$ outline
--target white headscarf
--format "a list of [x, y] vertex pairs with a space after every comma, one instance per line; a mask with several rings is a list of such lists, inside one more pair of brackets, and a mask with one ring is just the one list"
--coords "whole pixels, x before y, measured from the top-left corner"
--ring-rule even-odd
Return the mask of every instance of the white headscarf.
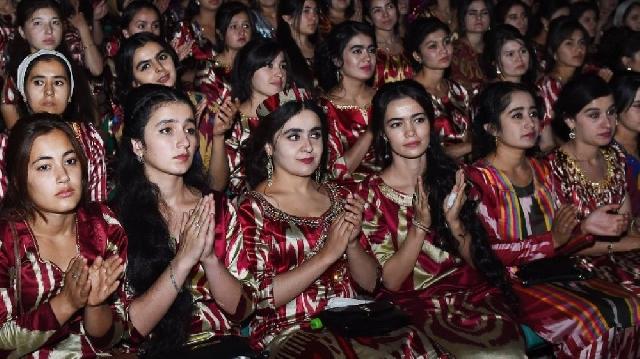
[[74, 84], [72, 68], [70, 63], [65, 56], [61, 53], [53, 50], [41, 49], [36, 52], [29, 55], [21, 62], [18, 68], [17, 73], [17, 84], [18, 90], [26, 102], [25, 88], [26, 76], [27, 76], [26, 72], [32, 62], [45, 55], [52, 55], [57, 57], [61, 59], [66, 65], [68, 69], [70, 77], [70, 85], [69, 100], [71, 99], [73, 92], [74, 88]]

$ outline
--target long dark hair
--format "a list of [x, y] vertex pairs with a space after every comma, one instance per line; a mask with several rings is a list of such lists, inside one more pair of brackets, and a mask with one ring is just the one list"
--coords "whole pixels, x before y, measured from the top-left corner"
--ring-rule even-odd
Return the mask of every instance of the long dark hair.
[[502, 52], [502, 48], [507, 41], [515, 41], [523, 44], [529, 53], [528, 71], [522, 77], [522, 83], [532, 84], [535, 80], [536, 56], [529, 42], [516, 28], [511, 25], [505, 24], [501, 24], [488, 31], [484, 36], [485, 42], [485, 47], [480, 62], [483, 71], [488, 78], [493, 80], [498, 78], [497, 71], [500, 57]]
[[362, 34], [371, 38], [374, 45], [376, 44], [375, 34], [372, 26], [365, 23], [348, 20], [332, 28], [332, 29], [325, 41], [319, 45], [315, 53], [315, 59], [314, 63], [318, 77], [318, 82], [321, 88], [327, 93], [339, 84], [336, 74], [339, 69], [335, 62], [343, 63], [343, 52], [350, 40], [357, 35]]
[[287, 82], [289, 82], [288, 62], [281, 46], [274, 40], [257, 37], [245, 45], [238, 53], [235, 58], [231, 78], [233, 97], [238, 99], [241, 103], [250, 99], [252, 94], [252, 78], [256, 71], [272, 63], [277, 56], [282, 52], [285, 56], [285, 61], [287, 61]]
[[[89, 85], [85, 77], [78, 75], [77, 68], [74, 68], [72, 60], [68, 62], [72, 65], [72, 73], [65, 62], [56, 55], [45, 54], [32, 61], [25, 71], [25, 82], [27, 81], [32, 70], [36, 64], [45, 61], [57, 61], [65, 70], [65, 75], [71, 80], [73, 76], [74, 86], [73, 93], [70, 94], [70, 101], [66, 106], [65, 111], [62, 115], [66, 121], [75, 122], [80, 122], [96, 124], [98, 116], [96, 105], [94, 99], [90, 97]], [[16, 103], [20, 113], [24, 115], [29, 114], [31, 111], [26, 98], [24, 99], [18, 95]]]
[[222, 4], [216, 13], [216, 18], [215, 22], [217, 43], [216, 43], [219, 52], [223, 52], [227, 46], [225, 40], [229, 25], [234, 17], [239, 14], [244, 13], [246, 14], [250, 24], [252, 38], [256, 37], [256, 30], [253, 16], [249, 8], [239, 1], [230, 1]]
[[[194, 109], [186, 95], [172, 88], [155, 84], [145, 84], [131, 91], [126, 99], [123, 133], [120, 143], [116, 184], [116, 195], [112, 203], [129, 238], [127, 275], [131, 288], [137, 296], [147, 291], [164, 271], [175, 256], [175, 250], [171, 242], [169, 228], [160, 211], [162, 200], [158, 186], [148, 180], [144, 171], [144, 165], [138, 161], [132, 146], [132, 140], [140, 140], [144, 145], [144, 130], [150, 118], [159, 107], [169, 103], [183, 103]], [[142, 349], [151, 357], [164, 355], [168, 352], [178, 349], [184, 344], [189, 334], [193, 308], [193, 299], [190, 291], [181, 291], [167, 312], [153, 330], [151, 339], [142, 344]], [[207, 189], [200, 161], [194, 161], [183, 177], [185, 185], [201, 190]]]
[[[504, 112], [511, 102], [511, 95], [516, 92], [524, 92], [530, 94], [534, 100], [539, 116], [543, 113], [544, 105], [542, 100], [530, 86], [522, 84], [504, 81], [490, 84], [478, 94], [474, 102], [475, 111], [473, 123], [472, 138], [472, 156], [474, 161], [481, 159], [496, 151], [496, 145], [495, 136], [485, 129], [485, 125], [490, 125], [498, 131], [501, 131], [500, 115]], [[537, 145], [527, 151], [527, 155], [532, 156], [538, 152]]]
[[134, 17], [138, 12], [144, 9], [152, 10], [158, 17], [160, 24], [160, 35], [163, 39], [165, 34], [164, 18], [156, 6], [151, 2], [147, 0], [135, 0], [130, 2], [122, 12], [120, 19], [120, 24], [121, 30], [127, 28]]
[[[567, 16], [563, 16], [553, 20], [550, 25], [547, 39], [546, 50], [547, 67], [546, 70], [548, 72], [552, 71], [555, 65], [555, 53], [564, 41], [568, 39], [576, 31], [582, 32], [587, 46], [589, 42], [589, 36], [587, 32], [584, 28], [578, 21]], [[577, 74], [581, 72], [581, 68], [577, 68], [574, 74]]]
[[[451, 158], [445, 154], [436, 132], [431, 130], [429, 146], [426, 153], [428, 166], [426, 172], [422, 175], [425, 190], [429, 195], [428, 199], [431, 210], [432, 224], [438, 236], [437, 246], [451, 253], [459, 254], [459, 244], [448, 227], [443, 211], [442, 204], [455, 184], [456, 171], [461, 167]], [[505, 267], [499, 260], [491, 248], [486, 230], [476, 218], [476, 209], [477, 203], [467, 200], [463, 206], [459, 216], [467, 231], [472, 237], [470, 249], [473, 263], [479, 272], [483, 274], [490, 283], [501, 290], [507, 302], [515, 308], [518, 300], [510, 284]], [[434, 116], [430, 96], [420, 84], [412, 80], [405, 80], [385, 84], [378, 91], [372, 101], [372, 119], [371, 126], [374, 138], [374, 149], [384, 165], [388, 166], [391, 162], [390, 149], [384, 140], [384, 125], [386, 110], [392, 101], [407, 98], [413, 99], [424, 109], [428, 117], [433, 120]]]
[[422, 67], [422, 63], [415, 59], [414, 55], [415, 53], [420, 54], [420, 47], [428, 35], [440, 30], [444, 31], [448, 37], [452, 34], [448, 26], [443, 22], [435, 17], [431, 17], [429, 18], [419, 18], [414, 21], [409, 28], [404, 41], [405, 50], [415, 71], [419, 71]]
[[[628, 72], [615, 77], [611, 82], [611, 86], [618, 116], [627, 111], [628, 111], [635, 101], [636, 94], [640, 88], [640, 73]], [[638, 144], [638, 151], [640, 151], [640, 141]]]
[[247, 181], [252, 189], [267, 178], [267, 154], [265, 148], [266, 144], [274, 145], [274, 136], [292, 117], [298, 114], [305, 109], [313, 111], [320, 119], [322, 131], [323, 152], [320, 163], [316, 171], [320, 171], [320, 177], [324, 179], [324, 172], [326, 171], [328, 156], [328, 128], [325, 114], [315, 101], [311, 100], [304, 101], [292, 101], [285, 103], [266, 116], [260, 118], [259, 124], [255, 131], [251, 133], [246, 145], [242, 151], [243, 157], [245, 160], [245, 168]]
[[[375, 28], [373, 21], [371, 18], [371, 4], [372, 0], [362, 0], [362, 6], [365, 20], [367, 20], [370, 25]], [[398, 7], [398, 0], [390, 0], [393, 5], [394, 5], [396, 13], [397, 19], [396, 23], [394, 26], [393, 31], [395, 35], [399, 35], [400, 31], [400, 24], [402, 20], [402, 16]]]
[[59, 115], [44, 113], [38, 113], [20, 119], [12, 129], [8, 140], [6, 170], [6, 174], [8, 182], [6, 195], [2, 202], [2, 218], [14, 221], [28, 219], [34, 219], [37, 214], [43, 216], [31, 199], [28, 189], [28, 171], [30, 154], [34, 143], [37, 138], [56, 130], [63, 132], [71, 143], [81, 167], [82, 181], [82, 195], [78, 206], [86, 205], [88, 196], [87, 161], [83, 148], [72, 129], [62, 119]]
[[[331, 0], [318, 0], [318, 2], [317, 3], [321, 13], [326, 16], [329, 16], [331, 5]], [[355, 1], [357, 0], [351, 0], [349, 4], [345, 10], [345, 19], [350, 19], [355, 13]]]
[[482, 1], [485, 5], [489, 14], [489, 27], [491, 27], [494, 21], [493, 6], [493, 2], [489, 0], [460, 0], [457, 5], [457, 12], [459, 25], [459, 29], [460, 33], [464, 35], [467, 31], [466, 27], [465, 18], [467, 14], [468, 9], [474, 1]]
[[612, 92], [608, 84], [602, 78], [595, 74], [581, 74], [576, 76], [564, 86], [554, 106], [554, 117], [552, 121], [552, 127], [555, 134], [564, 141], [568, 141], [570, 130], [565, 121], [567, 118], [573, 118], [586, 106], [592, 101], [598, 98], [612, 95]]
[[[283, 16], [287, 15], [292, 17], [293, 21], [292, 27], [295, 28], [299, 25], [304, 7], [305, 0], [279, 0], [277, 10], [278, 24], [276, 34], [276, 38], [285, 51], [289, 60], [289, 67], [291, 70], [292, 79], [297, 87], [312, 90], [314, 87], [314, 77], [311, 69], [294, 39], [289, 24], [283, 20]], [[317, 42], [317, 32], [308, 39], [313, 43]]]

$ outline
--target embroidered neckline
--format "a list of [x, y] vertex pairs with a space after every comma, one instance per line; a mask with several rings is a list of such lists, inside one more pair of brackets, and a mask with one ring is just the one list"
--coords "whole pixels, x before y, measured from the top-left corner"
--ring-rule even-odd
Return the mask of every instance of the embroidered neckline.
[[605, 161], [606, 168], [605, 171], [605, 177], [599, 181], [591, 181], [584, 173], [573, 157], [568, 154], [565, 150], [559, 148], [559, 154], [564, 157], [565, 162], [569, 171], [577, 176], [576, 181], [584, 188], [593, 190], [599, 193], [611, 186], [615, 175], [614, 172], [616, 165], [617, 156], [611, 148], [600, 149], [600, 153], [602, 154]]
[[382, 194], [393, 202], [399, 205], [399, 206], [408, 207], [413, 205], [413, 195], [409, 195], [405, 193], [401, 192], [386, 184], [382, 178], [378, 176], [379, 182], [378, 186]]

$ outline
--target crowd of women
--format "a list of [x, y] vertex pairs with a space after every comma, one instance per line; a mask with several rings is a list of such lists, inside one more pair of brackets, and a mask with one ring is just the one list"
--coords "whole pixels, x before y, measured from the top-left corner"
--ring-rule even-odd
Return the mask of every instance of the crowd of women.
[[[118, 356], [206, 358], [261, 357], [288, 358], [517, 358], [532, 354], [531, 338], [542, 341], [556, 358], [640, 358], [640, 0], [567, 1], [563, 0], [257, 0], [252, 2], [228, 0], [0, 0], [1, 110], [4, 128], [0, 138], [0, 356], [40, 358]], [[338, 300], [387, 300], [408, 315], [408, 323], [381, 333], [351, 337], [311, 321]], [[536, 285], [520, 278], [538, 265], [570, 264], [582, 277], [535, 271]]]

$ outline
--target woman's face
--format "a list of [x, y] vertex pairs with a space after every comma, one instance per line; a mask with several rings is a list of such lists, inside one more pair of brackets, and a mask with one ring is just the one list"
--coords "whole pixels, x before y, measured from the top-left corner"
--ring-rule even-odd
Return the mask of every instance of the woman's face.
[[251, 86], [255, 95], [259, 95], [261, 97], [267, 97], [282, 91], [287, 80], [286, 70], [287, 66], [283, 53], [281, 52], [269, 63], [265, 66], [260, 68], [253, 74]]
[[320, 119], [312, 110], [304, 109], [299, 113], [290, 118], [279, 131], [274, 135], [273, 144], [266, 145], [266, 149], [267, 153], [272, 155], [274, 168], [274, 178], [281, 171], [288, 174], [303, 177], [310, 177], [319, 166], [323, 150], [323, 142], [322, 129]]
[[613, 137], [615, 129], [617, 116], [613, 98], [612, 95], [601, 97], [595, 99], [588, 104], [572, 119], [565, 120], [568, 127], [574, 130], [575, 134], [575, 140], [590, 145], [598, 147], [608, 145], [611, 141]]
[[583, 65], [585, 59], [587, 39], [584, 36], [583, 32], [579, 30], [575, 30], [570, 37], [562, 41], [554, 56], [557, 63], [564, 66], [577, 68]]
[[419, 48], [420, 53], [414, 53], [413, 55], [416, 60], [421, 63], [423, 67], [436, 70], [445, 70], [450, 66], [452, 58], [451, 56], [453, 51], [452, 44], [451, 35], [442, 30], [438, 30], [427, 35]]
[[410, 98], [401, 98], [390, 102], [387, 107], [384, 119], [384, 134], [389, 143], [394, 158], [397, 156], [410, 159], [418, 158], [425, 154], [429, 145], [430, 127], [429, 120], [426, 113], [419, 103]]
[[375, 69], [376, 59], [375, 46], [372, 39], [368, 36], [363, 34], [358, 34], [350, 39], [343, 51], [342, 56], [342, 63], [340, 69], [342, 76], [365, 82], [372, 77]]
[[631, 57], [626, 57], [626, 56], [622, 58], [623, 66], [624, 64], [625, 68], [634, 72], [640, 72], [640, 51], [636, 51]]
[[345, 11], [349, 6], [351, 4], [351, 0], [331, 0], [330, 3], [331, 8], [335, 10], [341, 11]]
[[632, 7], [628, 12], [627, 16], [624, 19], [624, 25], [634, 31], [640, 31], [640, 6], [634, 5], [632, 5]]
[[588, 10], [583, 13], [578, 20], [579, 20], [580, 24], [585, 28], [590, 38], [595, 38], [597, 30], [598, 22], [597, 15], [593, 10]]
[[513, 5], [509, 10], [506, 15], [504, 20], [505, 24], [513, 25], [519, 31], [522, 36], [526, 35], [528, 28], [528, 17], [526, 11], [524, 7], [520, 5]]
[[[304, 3], [302, 12], [300, 16], [298, 27], [296, 31], [299, 35], [310, 36], [316, 33], [318, 26], [319, 19], [319, 15], [317, 5], [314, 0], [306, 0]], [[294, 25], [292, 18], [289, 25]]]
[[25, 81], [25, 88], [26, 102], [33, 113], [40, 113], [63, 114], [70, 99], [70, 80], [64, 65], [55, 59], [47, 59], [36, 62], [32, 67]]
[[396, 6], [392, 0], [372, 0], [370, 7], [370, 17], [373, 25], [377, 29], [388, 31], [392, 31], [396, 25], [398, 21], [398, 11]]
[[75, 210], [82, 196], [82, 169], [78, 156], [66, 134], [62, 130], [55, 129], [34, 139], [29, 157], [27, 175], [27, 187], [30, 199], [38, 210], [51, 214], [68, 214]]
[[[530, 54], [525, 44], [517, 40], [509, 40], [504, 43], [500, 52], [499, 68], [504, 78], [509, 81], [519, 82], [520, 78], [529, 70]], [[519, 81], [513, 81], [517, 79]]]
[[127, 28], [123, 30], [123, 34], [125, 38], [127, 38], [135, 34], [143, 32], [147, 32], [152, 33], [157, 36], [160, 36], [161, 32], [160, 24], [160, 20], [158, 17], [156, 12], [151, 9], [146, 8], [142, 8], [134, 15]]
[[162, 104], [153, 111], [144, 129], [144, 144], [138, 140], [132, 140], [132, 145], [136, 155], [143, 158], [145, 171], [148, 177], [162, 175], [181, 176], [185, 174], [191, 166], [197, 146], [197, 137], [196, 124], [192, 110], [190, 106], [181, 102], [168, 102]]
[[199, 0], [200, 8], [200, 10], [209, 11], [217, 11], [221, 4], [222, 4], [222, 0]]
[[137, 87], [143, 84], [158, 84], [170, 87], [174, 86], [176, 82], [176, 68], [170, 53], [159, 44], [155, 42], [149, 42], [135, 50], [133, 58], [133, 75], [134, 81], [132, 86]]
[[533, 97], [527, 92], [518, 91], [512, 93], [509, 105], [500, 115], [500, 130], [496, 132], [500, 144], [514, 149], [523, 150], [529, 149], [535, 146], [538, 140], [540, 128], [539, 115]]
[[247, 13], [242, 12], [233, 16], [227, 28], [225, 36], [225, 46], [229, 49], [238, 51], [249, 41], [251, 40], [252, 36], [251, 22]]
[[31, 16], [19, 30], [20, 35], [29, 43], [32, 52], [42, 49], [55, 50], [61, 43], [63, 31], [63, 25], [62, 20], [56, 11], [51, 8], [40, 8], [34, 12]]
[[469, 6], [465, 14], [465, 25], [467, 33], [482, 33], [486, 32], [489, 28], [490, 24], [490, 15], [489, 11], [486, 6], [484, 1], [478, 0], [472, 2]]
[[635, 97], [629, 108], [624, 112], [619, 115], [619, 120], [617, 126], [618, 128], [623, 127], [630, 131], [637, 133], [640, 133], [640, 90], [638, 90], [635, 95]]

